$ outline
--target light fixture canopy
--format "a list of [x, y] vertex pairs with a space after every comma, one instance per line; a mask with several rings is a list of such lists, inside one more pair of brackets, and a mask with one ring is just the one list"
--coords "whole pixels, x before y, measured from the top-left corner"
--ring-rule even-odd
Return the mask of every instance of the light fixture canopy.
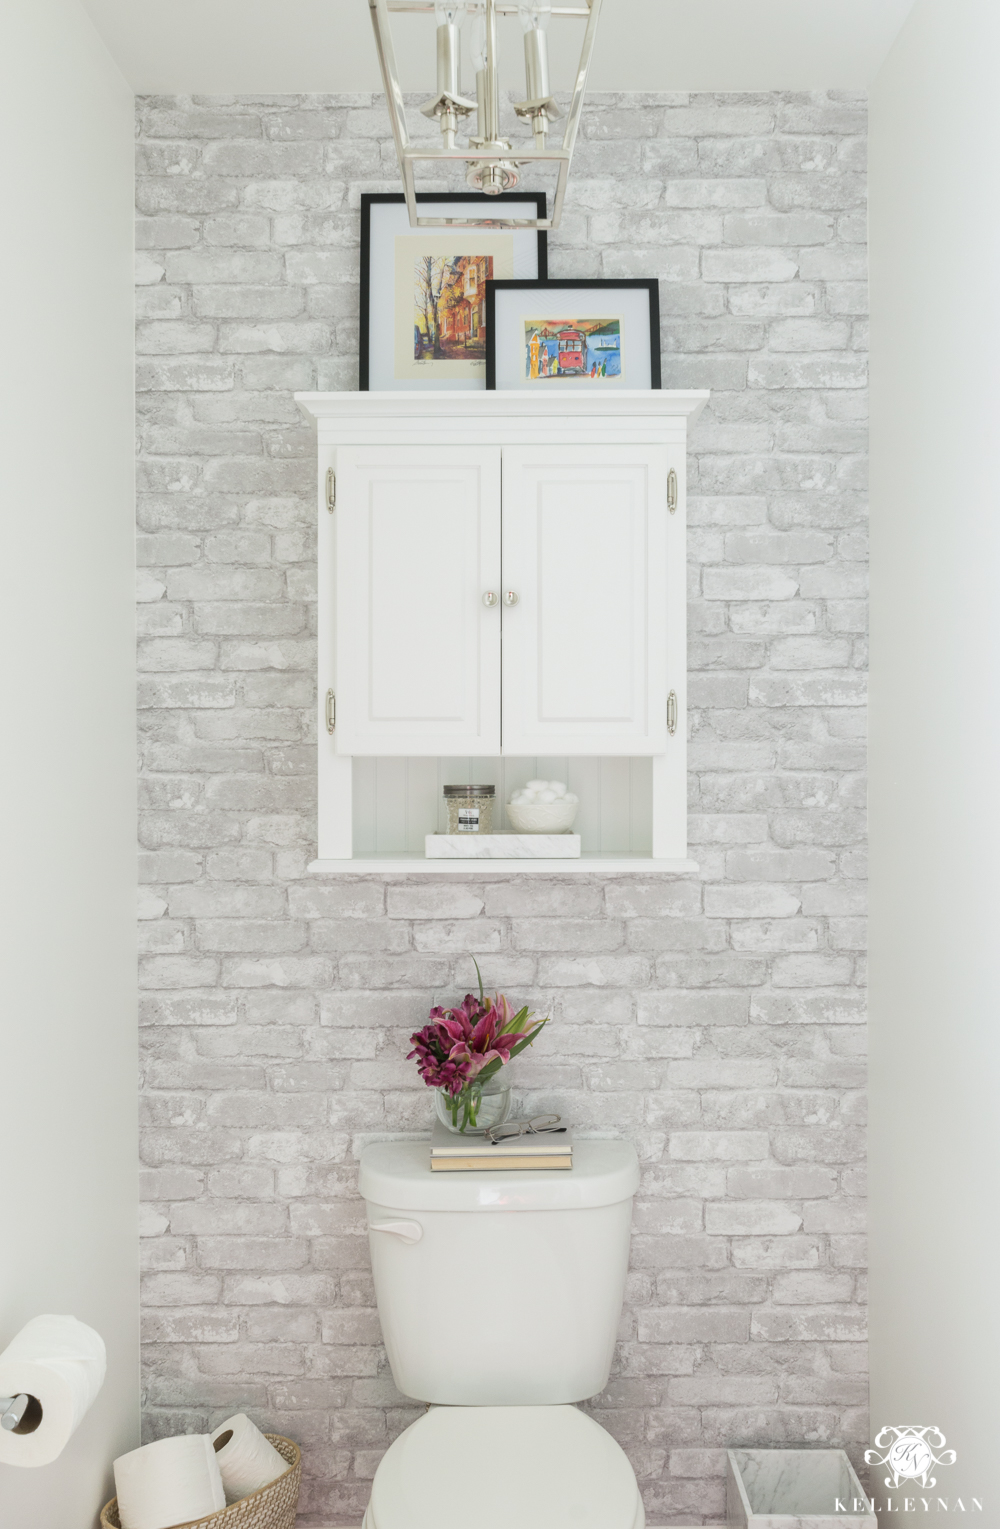
[[[602, 0], [579, 0], [561, 5], [548, 0], [368, 0], [411, 227], [474, 227], [484, 224], [517, 228], [556, 229], [560, 224], [572, 153], [575, 147]], [[558, 168], [551, 218], [505, 217], [503, 203], [482, 217], [418, 217], [414, 171], [419, 162], [465, 161], [467, 184], [491, 197], [514, 189], [521, 183], [523, 169], [537, 163], [552, 163]], [[442, 144], [437, 148], [415, 147], [410, 140], [392, 40], [390, 12], [432, 13], [436, 25], [437, 63], [436, 93], [420, 109], [426, 116], [438, 120]], [[531, 128], [532, 146], [522, 148], [501, 136], [498, 72], [497, 16], [518, 15], [524, 36], [525, 70], [525, 99], [514, 104], [516, 115]], [[548, 26], [551, 18], [580, 20], [586, 23], [570, 108], [565, 114], [551, 95], [548, 61]], [[461, 26], [466, 22], [476, 83], [475, 100], [461, 93]], [[566, 115], [561, 146], [548, 145], [548, 137], [554, 122]], [[456, 144], [457, 134], [474, 115], [476, 131], [469, 134], [467, 148]]]

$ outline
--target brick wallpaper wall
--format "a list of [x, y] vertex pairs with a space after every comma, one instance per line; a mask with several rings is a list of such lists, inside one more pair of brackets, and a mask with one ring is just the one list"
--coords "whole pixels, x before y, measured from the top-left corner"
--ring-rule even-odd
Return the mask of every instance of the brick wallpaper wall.
[[[323, 880], [304, 871], [314, 852], [314, 439], [290, 398], [294, 389], [356, 387], [359, 192], [397, 187], [394, 156], [378, 97], [144, 99], [139, 102], [139, 477], [145, 1391], [146, 1437], [213, 1425], [238, 1407], [307, 1447], [303, 1524], [359, 1523], [380, 1452], [419, 1411], [395, 1392], [381, 1346], [356, 1183], [357, 1152], [376, 1135], [424, 1130], [430, 1102], [403, 1052], [430, 1003], [467, 990], [475, 953], [487, 979], [557, 1015], [534, 1054], [516, 1063], [516, 1090], [530, 1108], [554, 1106], [589, 1131], [630, 1137], [642, 1157], [629, 1288], [612, 1382], [591, 1407], [633, 1460], [652, 1522], [719, 1521], [726, 1444], [832, 1443], [858, 1451], [867, 1437], [863, 1220], [865, 504], [865, 106], [857, 95], [591, 97], [562, 229], [549, 240], [552, 275], [659, 277], [665, 386], [712, 388], [691, 452], [691, 837], [701, 874], [677, 879]], [[454, 1342], [471, 1329], [457, 1299]]]

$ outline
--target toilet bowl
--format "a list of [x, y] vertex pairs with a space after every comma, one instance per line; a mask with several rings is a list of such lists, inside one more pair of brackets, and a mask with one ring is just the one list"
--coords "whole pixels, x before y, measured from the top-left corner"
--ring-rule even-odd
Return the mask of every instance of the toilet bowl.
[[645, 1517], [634, 1473], [622, 1450], [604, 1429], [573, 1406], [482, 1408], [433, 1408], [395, 1440], [377, 1469], [363, 1529], [545, 1529], [644, 1529]]
[[427, 1413], [395, 1440], [377, 1469], [363, 1529], [506, 1529], [513, 1522], [525, 1529], [643, 1529], [644, 1515], [634, 1472], [620, 1447], [600, 1425], [573, 1404], [599, 1394], [609, 1377], [627, 1270], [632, 1198], [639, 1183], [635, 1149], [623, 1142], [576, 1142], [571, 1172], [431, 1174], [426, 1143], [375, 1143], [362, 1153], [359, 1186], [366, 1203], [375, 1291], [387, 1354], [398, 1390], [431, 1406]]

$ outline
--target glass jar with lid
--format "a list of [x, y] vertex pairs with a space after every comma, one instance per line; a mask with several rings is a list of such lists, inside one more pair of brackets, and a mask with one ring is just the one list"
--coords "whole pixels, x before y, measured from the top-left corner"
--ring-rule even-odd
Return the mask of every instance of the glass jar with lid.
[[492, 817], [495, 786], [486, 784], [444, 785], [444, 796], [448, 814], [447, 832], [451, 834], [466, 833], [483, 833], [488, 834], [492, 832]]

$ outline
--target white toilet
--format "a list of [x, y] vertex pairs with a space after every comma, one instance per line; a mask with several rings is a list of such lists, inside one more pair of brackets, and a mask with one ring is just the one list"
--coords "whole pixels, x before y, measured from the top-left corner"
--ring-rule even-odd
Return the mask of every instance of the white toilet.
[[434, 1405], [393, 1443], [377, 1468], [363, 1529], [644, 1529], [644, 1512], [634, 1473], [622, 1450], [606, 1431], [572, 1404], [599, 1394], [608, 1381], [626, 1279], [633, 1196], [639, 1181], [636, 1153], [627, 1143], [576, 1141], [571, 1172], [430, 1172], [427, 1142], [379, 1143], [364, 1149], [359, 1186], [367, 1205], [374, 1282], [383, 1335], [395, 1383], [409, 1397]]

